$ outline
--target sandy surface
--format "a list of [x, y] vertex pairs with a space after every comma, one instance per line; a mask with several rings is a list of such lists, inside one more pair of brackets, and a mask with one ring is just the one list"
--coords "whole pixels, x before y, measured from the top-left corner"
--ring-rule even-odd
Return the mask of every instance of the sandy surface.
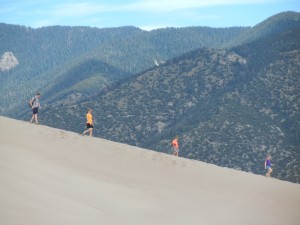
[[147, 225], [248, 225], [300, 225], [300, 185], [203, 163], [142, 149], [97, 138], [83, 137], [74, 133], [0, 117], [0, 224], [7, 225]]

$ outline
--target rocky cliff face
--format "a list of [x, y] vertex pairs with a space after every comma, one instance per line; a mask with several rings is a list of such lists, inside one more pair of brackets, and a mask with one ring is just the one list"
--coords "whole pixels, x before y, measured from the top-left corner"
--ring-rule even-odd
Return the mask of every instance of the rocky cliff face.
[[19, 65], [19, 63], [17, 59], [12, 52], [6, 52], [1, 56], [0, 63], [0, 71], [8, 71], [12, 69], [18, 65]]

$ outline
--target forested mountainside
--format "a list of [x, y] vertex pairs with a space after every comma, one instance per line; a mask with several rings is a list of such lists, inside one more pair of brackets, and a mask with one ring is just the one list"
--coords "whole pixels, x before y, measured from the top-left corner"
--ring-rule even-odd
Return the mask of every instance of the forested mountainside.
[[[84, 27], [65, 27], [57, 26], [34, 29], [23, 26], [0, 24], [0, 35], [1, 39], [0, 50], [0, 54], [4, 54], [8, 52], [16, 58], [18, 65], [8, 70], [0, 72], [0, 81], [2, 85], [0, 91], [0, 114], [6, 114], [12, 111], [18, 111], [27, 104], [27, 100], [34, 92], [43, 90], [45, 86], [54, 85], [54, 82], [61, 76], [67, 75], [68, 71], [72, 72], [73, 68], [87, 61], [85, 54], [92, 50], [101, 43], [114, 39], [116, 41], [122, 38], [136, 34], [143, 31], [137, 28], [131, 27], [127, 27], [103, 29]], [[93, 72], [93, 68], [88, 69]]]
[[84, 128], [86, 108], [93, 108], [96, 127], [95, 135], [108, 139], [148, 148], [164, 152], [171, 152], [170, 142], [175, 135], [179, 135], [181, 147], [180, 155], [186, 157], [220, 165], [260, 174], [264, 173], [263, 165], [265, 156], [268, 152], [274, 157], [276, 168], [274, 174], [278, 178], [295, 182], [299, 182], [300, 176], [299, 128], [300, 86], [300, 27], [286, 30], [280, 33], [237, 47], [227, 50], [222, 50], [202, 48], [175, 58], [158, 67], [150, 69], [116, 85], [112, 90], [91, 101], [85, 102], [67, 107], [51, 107], [42, 114], [46, 124], [50, 124], [56, 127], [81, 132]]
[[[61, 76], [58, 77], [52, 82], [43, 88], [43, 93], [47, 98], [47, 104], [73, 104], [79, 101], [90, 99], [96, 96], [100, 93], [107, 90], [107, 86], [119, 80], [130, 76], [130, 74], [98, 60], [90, 59], [81, 64], [79, 64], [74, 67]], [[69, 101], [71, 97], [73, 100]]]
[[285, 30], [296, 28], [300, 26], [300, 17], [298, 12], [295, 12], [289, 11], [287, 12], [283, 12], [275, 15], [265, 20], [253, 27], [238, 35], [230, 41], [228, 42], [226, 46], [228, 47], [232, 47], [244, 44], [258, 40], [265, 37], [269, 37], [269, 36], [284, 32]]
[[[53, 94], [46, 99], [59, 99], [54, 91], [48, 90], [50, 86], [64, 86], [56, 83], [62, 80], [75, 84], [69, 91], [67, 86], [60, 92], [68, 93], [72, 96], [76, 95], [79, 102], [89, 97], [99, 94], [102, 89], [91, 88], [80, 73], [82, 72], [88, 76], [97, 77], [97, 83], [101, 86], [107, 86], [112, 82], [162, 63], [166, 60], [199, 47], [218, 47], [249, 28], [210, 28], [204, 27], [176, 28], [167, 28], [149, 32], [133, 27], [107, 28], [103, 29], [84, 27], [67, 27], [57, 26], [34, 29], [22, 26], [0, 24], [0, 36], [2, 41], [0, 47], [0, 54], [9, 54], [16, 58], [16, 63], [8, 70], [0, 70], [0, 81], [4, 84], [0, 91], [1, 114], [8, 114], [13, 111], [18, 111], [24, 106], [24, 102], [36, 91], [46, 89], [48, 94]], [[108, 75], [107, 71], [98, 70], [106, 63], [120, 72]], [[17, 99], [12, 102], [10, 98]]]
[[131, 73], [138, 73], [151, 67], [162, 64], [167, 60], [201, 47], [216, 48], [222, 48], [230, 41], [237, 36], [251, 28], [248, 27], [216, 28], [204, 27], [187, 27], [185, 28], [167, 28], [154, 30], [150, 32], [143, 33], [127, 38], [121, 39], [117, 46], [115, 42], [104, 43], [93, 52], [93, 57], [101, 60]]
[[0, 35], [1, 39], [0, 52], [1, 55], [7, 52], [12, 52], [19, 61], [18, 71], [12, 70], [10, 71], [11, 75], [15, 74], [19, 76], [18, 78], [24, 80], [37, 77], [46, 72], [60, 66], [77, 58], [94, 49], [102, 43], [113, 40], [117, 41], [118, 40], [144, 32], [136, 27], [126, 27], [102, 29], [86, 27], [72, 27], [56, 26], [33, 29], [29, 27], [14, 25], [0, 24]]

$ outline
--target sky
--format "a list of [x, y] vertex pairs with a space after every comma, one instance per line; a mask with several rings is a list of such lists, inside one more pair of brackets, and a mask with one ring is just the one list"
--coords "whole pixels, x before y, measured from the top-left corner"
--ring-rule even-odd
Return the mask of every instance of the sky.
[[293, 11], [300, 12], [300, 0], [142, 0], [39, 0], [0, 0], [0, 23], [22, 25], [34, 28], [55, 25], [78, 26], [85, 26], [102, 28], [126, 26], [134, 26], [146, 30], [169, 27], [207, 26], [214, 27], [254, 26], [271, 16], [284, 11]]

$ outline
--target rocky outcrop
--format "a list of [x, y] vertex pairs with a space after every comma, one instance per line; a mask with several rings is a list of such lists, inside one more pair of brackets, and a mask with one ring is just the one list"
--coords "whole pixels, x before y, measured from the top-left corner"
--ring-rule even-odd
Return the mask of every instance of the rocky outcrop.
[[1, 56], [0, 63], [0, 71], [8, 71], [12, 69], [18, 65], [19, 63], [17, 59], [12, 52], [6, 52]]

